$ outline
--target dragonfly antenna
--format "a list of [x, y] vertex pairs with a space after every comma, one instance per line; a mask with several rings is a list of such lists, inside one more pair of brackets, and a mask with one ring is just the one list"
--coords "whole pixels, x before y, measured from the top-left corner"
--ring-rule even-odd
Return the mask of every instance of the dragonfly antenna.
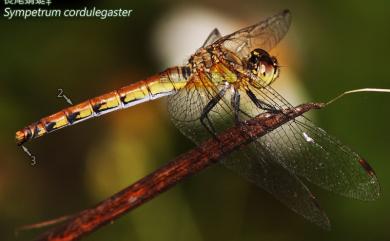
[[326, 106], [332, 103], [346, 95], [353, 93], [362, 92], [377, 92], [386, 93], [390, 93], [390, 89], [372, 88], [361, 88], [363, 89], [358, 89], [346, 91], [343, 93], [332, 99], [325, 104], [325, 106]]

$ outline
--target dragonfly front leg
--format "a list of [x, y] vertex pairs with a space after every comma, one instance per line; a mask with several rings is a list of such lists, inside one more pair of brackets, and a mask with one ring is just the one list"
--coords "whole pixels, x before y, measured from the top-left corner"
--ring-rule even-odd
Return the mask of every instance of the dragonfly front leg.
[[[229, 86], [227, 85], [225, 85], [221, 91], [209, 101], [202, 111], [200, 118], [200, 121], [201, 123], [207, 130], [212, 136], [216, 138], [216, 131], [208, 115], [210, 112], [218, 103], [223, 97], [225, 94]], [[206, 122], [207, 119], [207, 124]]]
[[263, 110], [268, 111], [272, 113], [276, 113], [280, 111], [273, 106], [269, 104], [264, 102], [257, 98], [255, 94], [250, 90], [248, 89], [246, 92], [248, 96], [251, 100], [256, 106], [257, 107]]

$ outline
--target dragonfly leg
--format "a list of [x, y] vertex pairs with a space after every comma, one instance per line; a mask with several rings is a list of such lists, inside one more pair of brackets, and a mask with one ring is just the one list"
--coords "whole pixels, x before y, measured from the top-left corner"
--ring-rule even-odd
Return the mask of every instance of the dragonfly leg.
[[[208, 115], [209, 113], [222, 98], [225, 94], [228, 87], [229, 86], [226, 86], [215, 96], [209, 101], [202, 111], [200, 118], [200, 121], [201, 123], [207, 130], [212, 136], [216, 138], [216, 131]], [[206, 122], [207, 119], [207, 124]]]
[[241, 97], [239, 91], [237, 91], [235, 90], [233, 95], [231, 99], [231, 103], [233, 110], [234, 114], [235, 122], [237, 125], [241, 123], [242, 121], [239, 114], [241, 114], [240, 113], [244, 115], [248, 118], [250, 118], [254, 117], [244, 111], [240, 108], [240, 99]]
[[[218, 139], [216, 133], [216, 131], [211, 121], [207, 115], [206, 116], [200, 119], [201, 123], [212, 136], [216, 139]], [[207, 120], [207, 124], [206, 122], [205, 120]]]
[[234, 91], [234, 93], [231, 99], [231, 104], [233, 108], [234, 113], [234, 117], [236, 125], [238, 125], [240, 123], [240, 119], [239, 115], [240, 111], [240, 95], [238, 91]]
[[241, 122], [239, 114], [241, 113], [245, 115], [250, 118], [251, 116], [242, 110], [240, 108], [240, 95], [238, 91], [235, 91], [231, 99], [231, 104], [233, 108], [235, 121], [236, 125], [240, 127], [241, 133], [241, 134], [254, 140], [248, 133], [245, 125], [243, 125], [242, 120]]
[[277, 113], [281, 111], [275, 108], [275, 107], [269, 104], [262, 101], [256, 97], [254, 93], [250, 90], [246, 90], [246, 92], [248, 96], [255, 105], [259, 108], [263, 110], [268, 111], [272, 113]]

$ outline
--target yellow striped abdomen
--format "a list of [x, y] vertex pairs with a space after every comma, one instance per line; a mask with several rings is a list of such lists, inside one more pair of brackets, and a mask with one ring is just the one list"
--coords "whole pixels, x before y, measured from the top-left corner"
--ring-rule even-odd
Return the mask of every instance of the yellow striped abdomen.
[[52, 115], [45, 117], [38, 121], [16, 132], [15, 138], [18, 146], [28, 141], [67, 126], [101, 115], [124, 108], [172, 94], [185, 86], [190, 75], [190, 71], [189, 67], [174, 67], [166, 70], [157, 75], [148, 78], [148, 79], [123, 87], [119, 89], [85, 101], [81, 103], [62, 110]]

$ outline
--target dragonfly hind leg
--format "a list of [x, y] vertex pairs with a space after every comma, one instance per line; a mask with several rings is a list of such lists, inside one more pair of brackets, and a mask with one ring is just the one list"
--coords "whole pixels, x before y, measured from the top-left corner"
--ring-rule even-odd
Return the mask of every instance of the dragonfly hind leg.
[[236, 126], [240, 127], [241, 133], [243, 135], [250, 138], [251, 139], [253, 139], [248, 133], [246, 129], [246, 127], [243, 123], [240, 117], [240, 113], [241, 113], [249, 118], [251, 118], [251, 116], [240, 108], [240, 95], [239, 91], [235, 90], [234, 93], [231, 98], [231, 105], [233, 109], [234, 117], [236, 125]]
[[234, 91], [234, 93], [231, 99], [231, 104], [233, 109], [235, 122], [237, 126], [240, 122], [240, 118], [239, 116], [240, 110], [240, 95], [238, 91]]
[[232, 96], [231, 101], [231, 105], [233, 109], [234, 117], [234, 118], [236, 125], [240, 125], [242, 122], [241, 117], [240, 119], [240, 114], [242, 114], [246, 116], [248, 118], [250, 118], [254, 117], [250, 115], [244, 111], [240, 108], [240, 97], [241, 99], [240, 93], [238, 90], [234, 90], [234, 94]]
[[220, 92], [209, 101], [202, 111], [200, 118], [200, 122], [212, 136], [217, 139], [216, 134], [216, 130], [213, 125], [208, 115], [210, 112], [218, 103], [223, 97], [225, 95], [227, 88], [228, 87], [224, 87]]

